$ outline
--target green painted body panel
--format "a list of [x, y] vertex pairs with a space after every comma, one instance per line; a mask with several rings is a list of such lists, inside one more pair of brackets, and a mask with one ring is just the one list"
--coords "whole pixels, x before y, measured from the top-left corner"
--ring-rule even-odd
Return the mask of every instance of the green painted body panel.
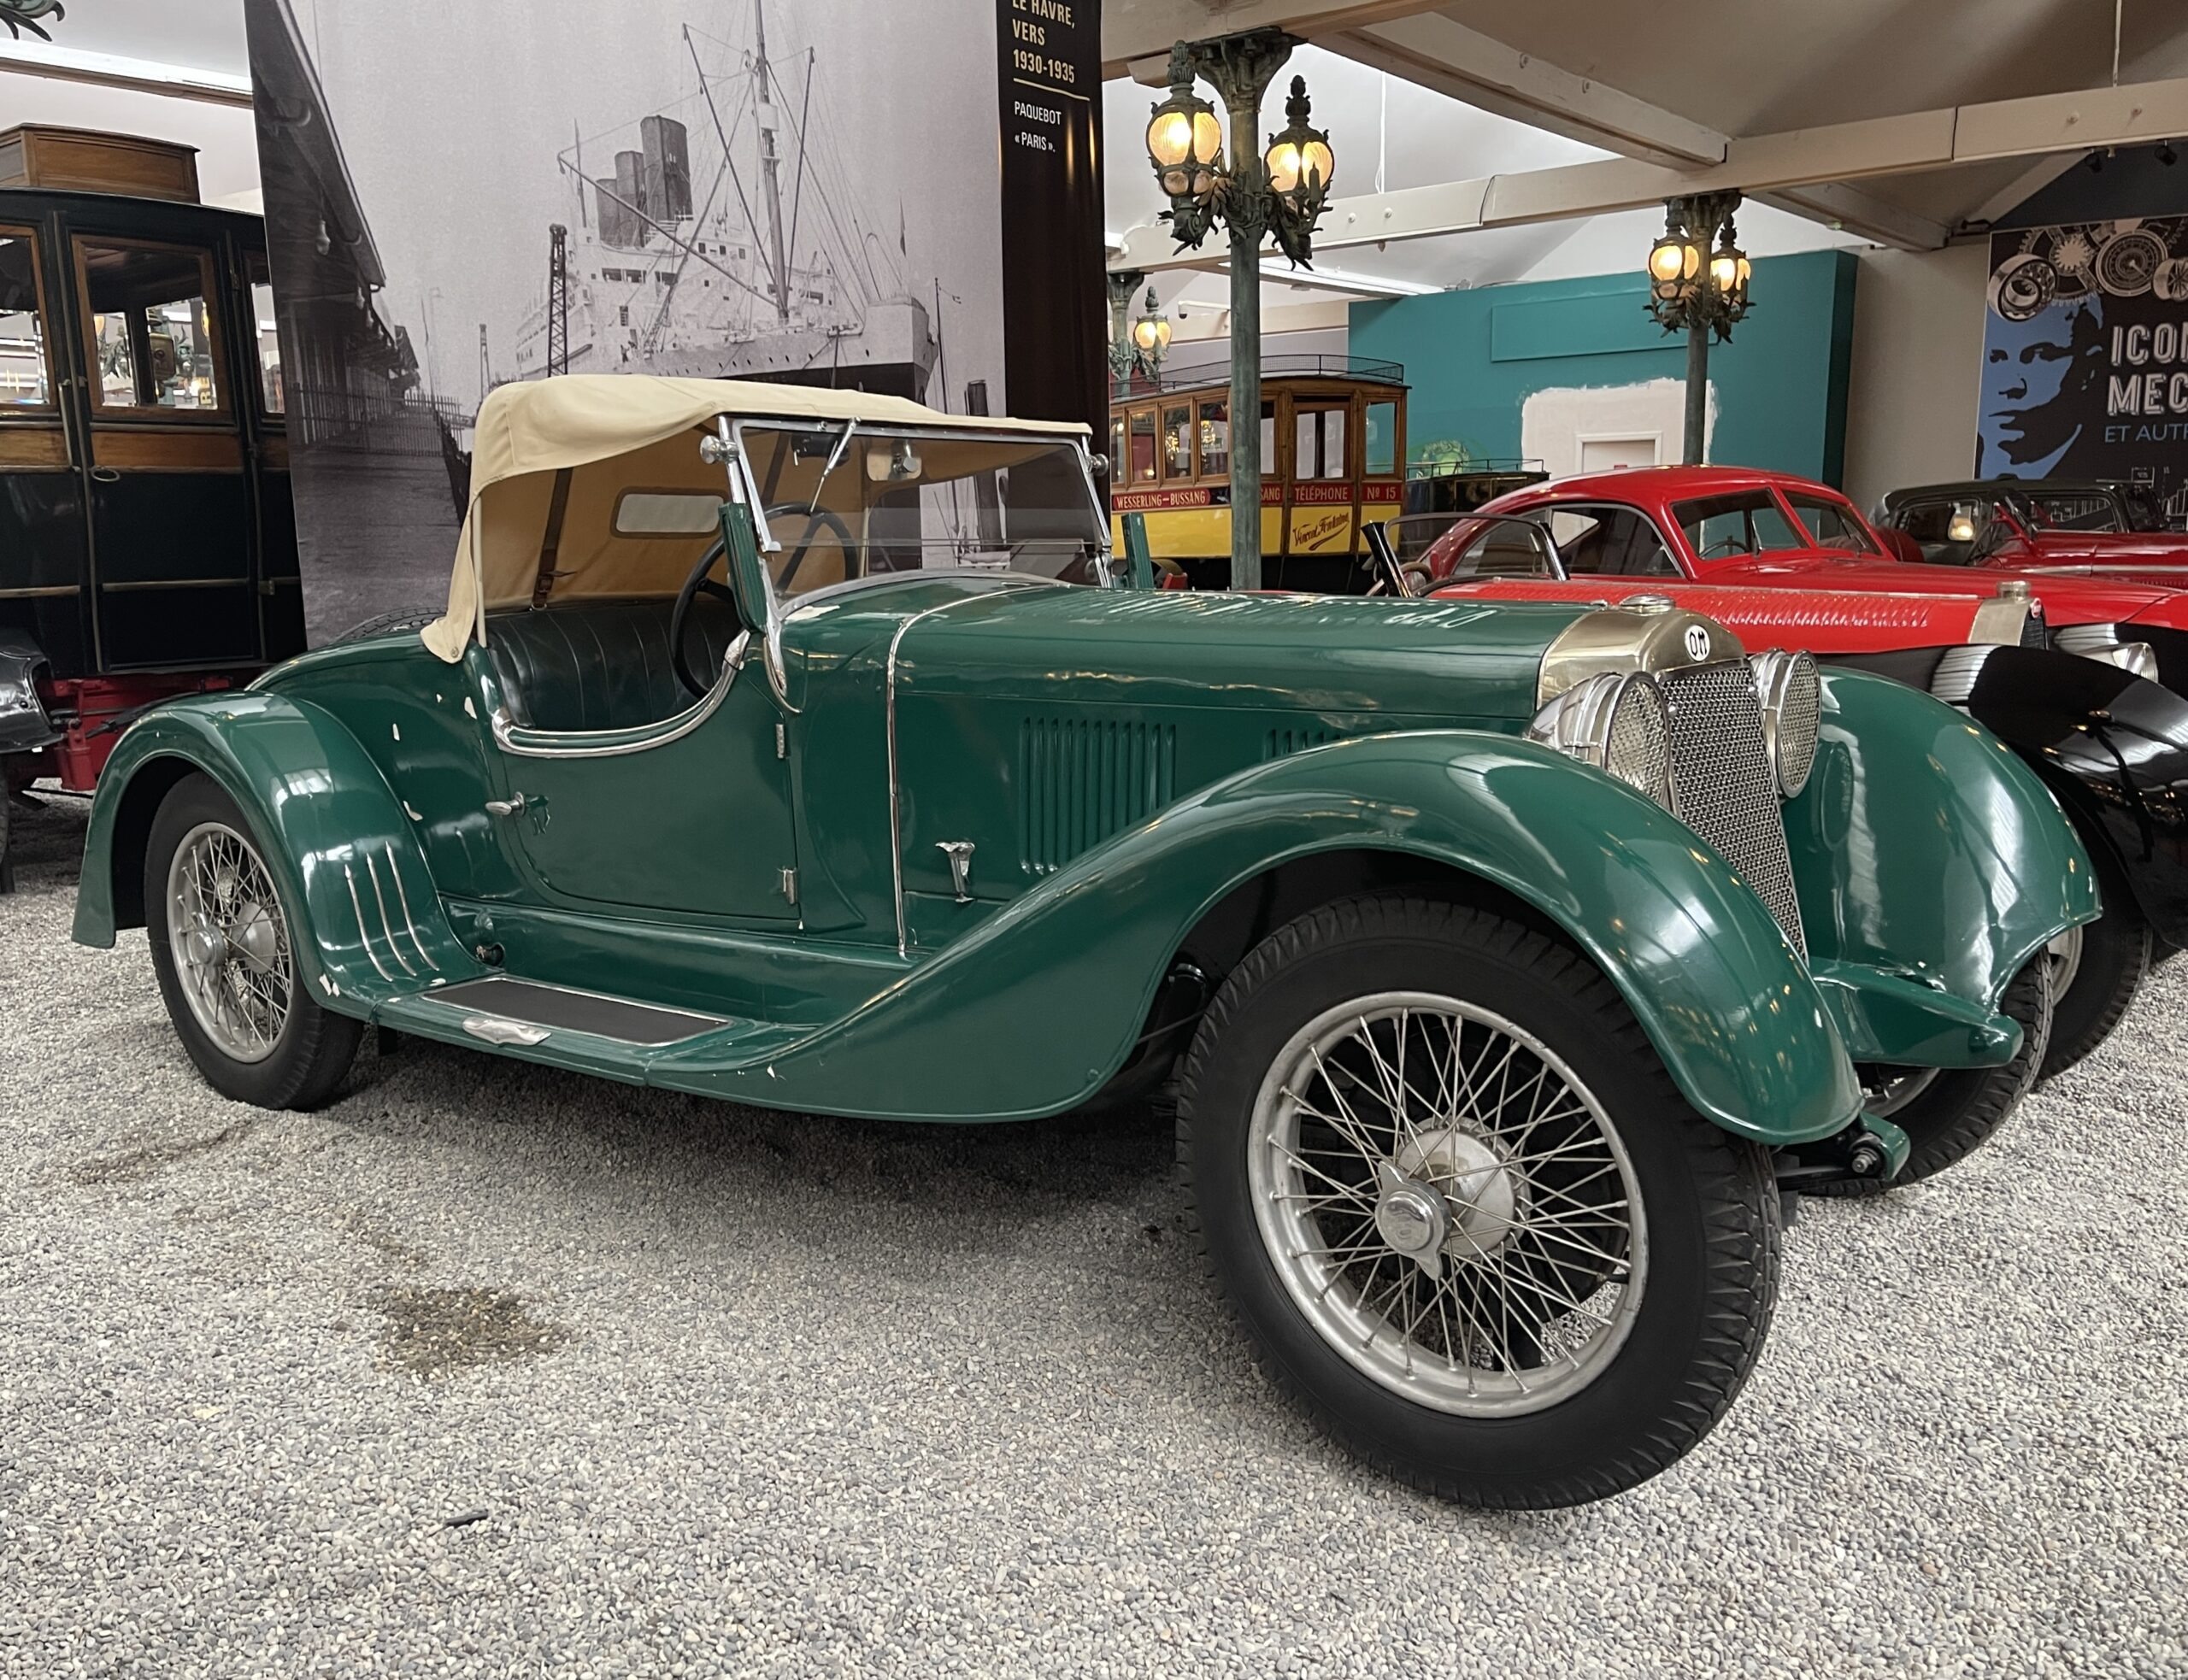
[[89, 823], [74, 934], [80, 943], [110, 947], [115, 937], [114, 878], [109, 858], [121, 796], [139, 769], [154, 761], [179, 759], [213, 776], [252, 821], [266, 861], [309, 935], [292, 939], [301, 972], [325, 1004], [342, 1013], [363, 1015], [382, 997], [473, 978], [485, 972], [464, 950], [448, 925], [414, 826], [374, 764], [344, 724], [315, 705], [272, 694], [248, 691], [179, 699], [150, 712], [126, 731], [103, 773]]
[[[651, 1049], [566, 1031], [497, 1053], [776, 1107], [932, 1119], [996, 1119], [1060, 1112], [1091, 1096], [1128, 1059], [1179, 943], [1224, 895], [1279, 864], [1327, 850], [1401, 852], [1494, 882], [1567, 931], [1616, 984], [1690, 1101], [1724, 1127], [1778, 1144], [1831, 1136], [1859, 1107], [1850, 1059], [1999, 1060], [2014, 1031], [1991, 1013], [2014, 951], [2039, 946], [2095, 899], [2028, 884], [2083, 861], [2042, 789], [1948, 710], [1968, 750], [1886, 696], [1934, 702], [1856, 673], [1834, 673], [1832, 750], [1851, 759], [1788, 810], [1804, 913], [1825, 937], [1813, 976], [1732, 868], [1666, 812], [1603, 774], [1523, 739], [1543, 650], [1578, 614], [1572, 605], [1090, 590], [990, 573], [922, 573], [874, 581], [799, 602], [782, 634], [783, 703], [754, 652], [716, 713], [676, 743], [626, 755], [594, 779], [584, 761], [552, 761], [549, 826], [573, 822], [594, 848], [621, 837], [614, 895], [540, 864], [529, 823], [484, 809], [536, 782], [543, 762], [505, 754], [489, 727], [499, 696], [489, 656], [444, 665], [407, 636], [323, 650], [276, 670], [256, 691], [163, 707], [125, 737], [93, 808], [77, 937], [111, 943], [114, 815], [138, 769], [168, 756], [211, 770], [252, 816], [299, 918], [306, 969], [333, 1008], [464, 1043], [462, 1013], [432, 999], [433, 987], [485, 972], [470, 953], [498, 945], [509, 974], [722, 1015], [720, 1031]], [[403, 884], [434, 973], [400, 972], [357, 863], [368, 854]], [[1890, 743], [1897, 797], [1845, 819], [1832, 788], [1869, 753], [1872, 734]], [[1938, 867], [1979, 868], [2006, 877], [1986, 897], [1936, 887]], [[958, 902], [941, 842], [974, 840], [968, 902]], [[1985, 813], [1990, 855], [1928, 833]], [[1899, 766], [1929, 749], [1950, 769], [1936, 788]], [[797, 905], [760, 890], [781, 866], [797, 869]]]
[[2087, 855], [2050, 794], [2008, 745], [1962, 713], [1907, 686], [1857, 670], [1826, 669], [1818, 758], [1809, 784], [1785, 813], [1812, 965], [1856, 1060], [1952, 1066], [2003, 1063], [2018, 1049], [2018, 1032], [1993, 1012], [2010, 979], [2063, 929], [2094, 920], [2101, 910], [2097, 886]]

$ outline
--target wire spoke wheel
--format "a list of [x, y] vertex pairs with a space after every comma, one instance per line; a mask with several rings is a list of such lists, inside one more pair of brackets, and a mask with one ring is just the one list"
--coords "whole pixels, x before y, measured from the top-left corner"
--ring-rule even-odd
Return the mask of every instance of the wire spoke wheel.
[[1359, 997], [1316, 1015], [1284, 1045], [1262, 1082], [1250, 1120], [1247, 1170], [1258, 1232], [1285, 1290], [1323, 1340], [1354, 1366], [1403, 1398], [1453, 1414], [1514, 1417], [1552, 1407], [1588, 1386], [1615, 1360], [1639, 1313], [1647, 1272], [1647, 1231], [1636, 1170], [1602, 1102], [1545, 1043], [1507, 1018], [1452, 996], [1393, 991]]
[[288, 931], [270, 874], [256, 849], [239, 832], [221, 822], [203, 822], [185, 833], [169, 862], [165, 897], [168, 936], [181, 991], [195, 1022], [221, 1052], [238, 1062], [256, 1063], [272, 1054], [287, 1023], [293, 995], [294, 965]]

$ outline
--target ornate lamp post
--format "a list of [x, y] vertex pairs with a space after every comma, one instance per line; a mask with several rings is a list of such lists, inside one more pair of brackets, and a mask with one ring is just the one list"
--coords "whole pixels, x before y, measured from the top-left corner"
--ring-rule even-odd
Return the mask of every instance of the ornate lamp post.
[[1737, 245], [1733, 216], [1741, 199], [1737, 191], [1668, 200], [1666, 230], [1652, 247], [1646, 267], [1651, 287], [1647, 308], [1668, 332], [1686, 332], [1688, 351], [1683, 461], [1699, 465], [1704, 455], [1709, 350], [1712, 337], [1729, 343], [1732, 326], [1749, 312], [1750, 261]]
[[[1261, 584], [1260, 334], [1259, 269], [1262, 238], [1270, 234], [1295, 266], [1310, 265], [1313, 231], [1326, 200], [1335, 162], [1326, 134], [1309, 126], [1311, 108], [1303, 78], [1294, 76], [1286, 108], [1287, 126], [1262, 147], [1257, 139], [1262, 97], [1298, 42], [1282, 31], [1269, 28], [1202, 43], [1178, 42], [1172, 53], [1169, 97], [1155, 106], [1145, 136], [1150, 166], [1173, 207], [1165, 214], [1182, 249], [1199, 246], [1220, 219], [1230, 237], [1232, 588], [1255, 590]], [[1230, 119], [1230, 160], [1225, 162], [1223, 124], [1194, 85], [1203, 76], [1215, 87]]]
[[1131, 297], [1144, 277], [1140, 271], [1121, 271], [1108, 275], [1111, 316], [1109, 360], [1117, 395], [1126, 394], [1135, 373], [1156, 381], [1173, 335], [1172, 323], [1162, 310], [1153, 285], [1148, 287], [1139, 316], [1128, 320]]
[[0, 23], [4, 23], [13, 38], [19, 39], [24, 28], [43, 39], [51, 40], [51, 36], [35, 20], [50, 15], [57, 20], [66, 15], [60, 0], [0, 0]]
[[1146, 293], [1142, 313], [1132, 324], [1131, 341], [1138, 362], [1151, 380], [1159, 379], [1161, 366], [1172, 339], [1173, 327], [1168, 317], [1161, 311], [1156, 291], [1150, 284]]

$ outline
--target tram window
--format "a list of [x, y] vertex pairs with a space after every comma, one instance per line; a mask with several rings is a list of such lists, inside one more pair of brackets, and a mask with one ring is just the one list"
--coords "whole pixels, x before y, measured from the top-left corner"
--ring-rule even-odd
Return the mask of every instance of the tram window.
[[1295, 479], [1344, 479], [1350, 476], [1346, 454], [1346, 409], [1344, 406], [1310, 408], [1302, 404], [1296, 414], [1297, 433], [1293, 473]]
[[1191, 426], [1191, 409], [1187, 406], [1165, 408], [1162, 412], [1162, 426], [1164, 451], [1163, 475], [1167, 479], [1187, 479], [1193, 476], [1193, 443]]
[[1157, 477], [1154, 413], [1143, 408], [1130, 414], [1130, 433], [1129, 439], [1132, 480], [1135, 483], [1153, 483]]
[[1397, 473], [1397, 404], [1393, 402], [1378, 402], [1367, 404], [1362, 442], [1364, 473], [1371, 477], [1387, 477]]
[[147, 246], [100, 245], [80, 241], [78, 248], [90, 309], [92, 347], [97, 364], [96, 400], [103, 409], [153, 408], [177, 411], [211, 411], [222, 406], [209, 315], [210, 261], [203, 252]]
[[285, 410], [285, 391], [274, 300], [266, 257], [256, 251], [247, 255], [246, 266], [262, 411], [268, 415], [281, 415]]
[[1114, 417], [1111, 421], [1110, 427], [1109, 472], [1113, 475], [1121, 474], [1125, 470], [1125, 421], [1122, 417]]
[[[1198, 440], [1201, 473], [1204, 476], [1224, 476], [1229, 473], [1228, 402], [1204, 402], [1198, 406]], [[1273, 470], [1273, 463], [1264, 461], [1264, 470]]]
[[1264, 473], [1273, 477], [1276, 473], [1278, 460], [1274, 403], [1264, 403], [1262, 419], [1260, 449], [1260, 458]]
[[28, 234], [0, 233], [0, 407], [45, 407], [51, 403], [43, 320], [39, 308], [36, 246]]

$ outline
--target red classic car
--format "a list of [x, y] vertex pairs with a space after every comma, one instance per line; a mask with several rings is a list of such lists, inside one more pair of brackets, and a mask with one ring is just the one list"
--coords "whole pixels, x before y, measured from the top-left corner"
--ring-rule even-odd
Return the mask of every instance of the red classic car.
[[[2188, 695], [2188, 594], [2143, 581], [2026, 567], [1909, 563], [1835, 489], [1792, 475], [1743, 467], [1675, 467], [1634, 469], [1559, 479], [1515, 491], [1485, 505], [1479, 517], [1519, 516], [1545, 526], [1573, 575], [1588, 577], [1591, 594], [1645, 589], [1673, 579], [1773, 588], [1921, 596], [1994, 596], [2007, 581], [2024, 581], [2042, 609], [2051, 645], [2075, 654], [2109, 655]], [[1444, 533], [1420, 554], [1399, 555], [1426, 588], [1465, 581], [1480, 564], [1467, 555], [1485, 532], [1461, 526]]]
[[[2106, 916], [2062, 953], [2053, 1034], [2041, 1071], [2059, 1072], [2102, 1043], [2131, 1003], [2151, 955], [2188, 943], [2188, 699], [2146, 678], [2154, 656], [2146, 646], [2120, 641], [2120, 619], [2174, 604], [2165, 592], [1891, 561], [1848, 502], [1823, 486], [1778, 475], [1705, 469], [1649, 469], [1549, 484], [1498, 498], [1474, 516], [1408, 516], [1370, 530], [1379, 590], [1483, 598], [1639, 601], [1653, 596], [1723, 622], [1756, 654], [1787, 647], [1889, 674], [1956, 705], [2000, 736], [2052, 786], [2089, 849], [2107, 888]], [[2043, 608], [2055, 596], [2073, 624], [2048, 628]], [[1722, 554], [1734, 532], [1746, 546], [1738, 559]], [[1899, 585], [1889, 593], [1867, 587], [1871, 577]], [[2137, 626], [2136, 637], [2174, 635]], [[1932, 1091], [1922, 1107], [1950, 1108]]]

